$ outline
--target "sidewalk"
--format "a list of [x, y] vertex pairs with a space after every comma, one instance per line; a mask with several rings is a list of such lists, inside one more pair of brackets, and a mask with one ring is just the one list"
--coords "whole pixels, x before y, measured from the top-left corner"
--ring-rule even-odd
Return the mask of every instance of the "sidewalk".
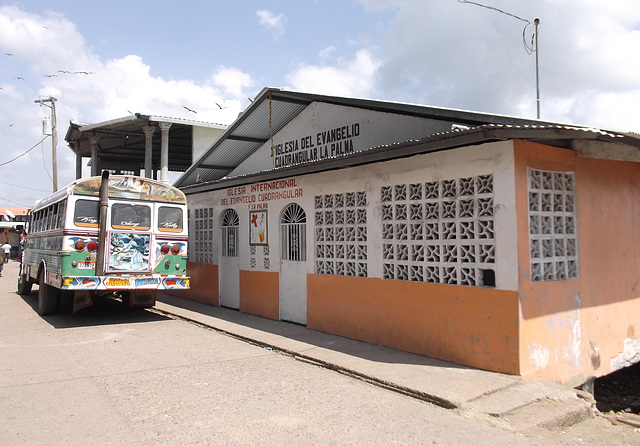
[[372, 344], [316, 331], [299, 325], [260, 317], [225, 308], [208, 305], [159, 293], [155, 309], [205, 326], [253, 344], [363, 380], [458, 412], [464, 416], [476, 418], [519, 432], [538, 427], [553, 429], [571, 425], [593, 416], [595, 403], [591, 395], [547, 380], [523, 381], [519, 377], [480, 370]]

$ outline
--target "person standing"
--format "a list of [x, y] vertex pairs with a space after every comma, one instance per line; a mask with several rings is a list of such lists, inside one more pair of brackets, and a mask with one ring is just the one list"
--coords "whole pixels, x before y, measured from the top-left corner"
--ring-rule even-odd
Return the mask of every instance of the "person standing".
[[8, 263], [12, 246], [7, 242], [1, 246], [4, 253], [4, 263]]

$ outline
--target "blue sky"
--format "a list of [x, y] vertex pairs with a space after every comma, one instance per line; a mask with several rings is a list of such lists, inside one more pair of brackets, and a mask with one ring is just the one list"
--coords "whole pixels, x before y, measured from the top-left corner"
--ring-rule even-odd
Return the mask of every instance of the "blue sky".
[[[50, 111], [33, 103], [39, 96], [56, 96], [58, 123], [58, 182], [61, 187], [74, 179], [74, 158], [63, 140], [70, 120], [98, 122], [127, 116], [130, 111], [230, 124], [262, 87], [269, 86], [344, 96], [364, 97], [535, 118], [535, 57], [526, 50], [522, 35], [530, 45], [533, 18], [540, 17], [539, 44], [542, 119], [640, 132], [640, 3], [636, 0], [550, 0], [533, 2], [525, 0], [487, 0], [479, 3], [454, 0], [412, 0], [218, 1], [112, 1], [106, 2], [30, 0], [0, 3], [0, 207], [28, 206], [51, 190], [51, 140], [42, 141], [42, 120]], [[11, 162], [7, 162], [33, 148], [30, 152]], [[190, 114], [183, 106], [198, 111]], [[475, 3], [499, 9], [511, 15]]]

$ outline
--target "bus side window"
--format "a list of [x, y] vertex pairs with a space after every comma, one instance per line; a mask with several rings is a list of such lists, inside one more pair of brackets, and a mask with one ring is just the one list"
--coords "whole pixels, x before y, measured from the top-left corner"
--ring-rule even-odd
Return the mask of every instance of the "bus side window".
[[75, 204], [74, 215], [74, 223], [76, 226], [89, 227], [98, 227], [98, 211], [99, 205], [98, 201], [90, 200], [77, 200]]
[[165, 206], [161, 206], [158, 210], [158, 230], [164, 232], [181, 232], [183, 228], [183, 214], [182, 209], [178, 208]]
[[58, 217], [57, 226], [59, 228], [63, 228], [65, 224], [66, 207], [67, 201], [65, 200], [59, 203]]

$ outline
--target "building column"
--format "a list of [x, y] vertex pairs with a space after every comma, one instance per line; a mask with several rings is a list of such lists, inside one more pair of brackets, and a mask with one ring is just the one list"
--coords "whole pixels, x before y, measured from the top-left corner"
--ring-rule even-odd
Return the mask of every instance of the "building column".
[[75, 171], [75, 178], [78, 179], [82, 178], [82, 157], [78, 149], [78, 143], [74, 141], [69, 143], [69, 146], [76, 156]]
[[145, 178], [153, 178], [152, 153], [152, 136], [155, 131], [156, 127], [154, 126], [144, 126], [143, 130], [145, 134]]
[[160, 162], [161, 166], [161, 172], [160, 181], [168, 183], [168, 179], [169, 137], [169, 130], [172, 124], [167, 122], [160, 122], [159, 126], [161, 130], [161, 158]]
[[99, 176], [100, 174], [98, 156], [98, 151], [99, 149], [98, 144], [100, 137], [95, 135], [91, 135], [89, 139], [91, 144], [91, 176]]

